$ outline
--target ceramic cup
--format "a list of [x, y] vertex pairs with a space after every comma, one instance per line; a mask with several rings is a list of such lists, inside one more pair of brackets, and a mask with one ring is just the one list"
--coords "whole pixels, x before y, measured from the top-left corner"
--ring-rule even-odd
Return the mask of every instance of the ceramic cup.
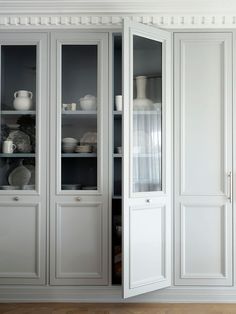
[[122, 111], [122, 95], [116, 95], [115, 98], [115, 102], [116, 110], [118, 111]]
[[12, 140], [7, 140], [3, 142], [3, 153], [13, 153], [16, 148], [16, 146], [17, 145], [13, 144]]

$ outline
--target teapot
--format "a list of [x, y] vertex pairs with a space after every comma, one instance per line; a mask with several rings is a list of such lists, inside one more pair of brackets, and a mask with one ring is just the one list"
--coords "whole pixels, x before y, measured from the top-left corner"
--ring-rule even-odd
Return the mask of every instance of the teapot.
[[14, 93], [14, 98], [15, 98], [13, 102], [14, 109], [19, 110], [30, 110], [32, 105], [32, 100], [33, 96], [32, 92], [24, 90], [19, 90]]

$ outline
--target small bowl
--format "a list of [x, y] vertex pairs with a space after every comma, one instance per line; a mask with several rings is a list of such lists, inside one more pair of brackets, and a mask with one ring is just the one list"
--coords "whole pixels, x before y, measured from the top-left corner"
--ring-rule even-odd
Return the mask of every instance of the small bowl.
[[67, 138], [63, 138], [62, 141], [63, 144], [77, 144], [78, 140], [77, 142], [77, 139], [68, 137]]
[[115, 150], [116, 153], [121, 154], [122, 154], [122, 147], [116, 147]]

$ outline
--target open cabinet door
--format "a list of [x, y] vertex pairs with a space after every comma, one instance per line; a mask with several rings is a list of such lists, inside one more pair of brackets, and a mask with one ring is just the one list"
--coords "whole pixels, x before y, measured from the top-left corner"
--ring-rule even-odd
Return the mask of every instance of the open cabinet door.
[[123, 162], [123, 207], [122, 211], [123, 223], [123, 298], [134, 296], [166, 287], [171, 285], [171, 110], [170, 106], [171, 100], [171, 36], [168, 32], [125, 20], [123, 31]]

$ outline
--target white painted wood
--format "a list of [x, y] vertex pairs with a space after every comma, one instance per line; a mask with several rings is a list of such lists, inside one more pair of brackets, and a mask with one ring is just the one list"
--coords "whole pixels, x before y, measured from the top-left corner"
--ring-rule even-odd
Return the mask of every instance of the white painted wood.
[[36, 190], [0, 191], [1, 198], [0, 209], [0, 222], [1, 226], [0, 239], [1, 247], [0, 252], [6, 251], [0, 254], [3, 261], [0, 265], [0, 284], [38, 284], [40, 285], [45, 283], [46, 263], [46, 214], [47, 202], [46, 198], [47, 188], [47, 156], [46, 152], [48, 143], [47, 139], [48, 85], [48, 67], [48, 51], [47, 34], [41, 33], [12, 33], [2, 32], [0, 35], [0, 45], [35, 45], [37, 48], [37, 60], [36, 65], [37, 69], [36, 86], [36, 95], [34, 95], [36, 102], [36, 163], [35, 176]]
[[[50, 283], [54, 285], [61, 285], [65, 284], [78, 285], [95, 285], [99, 284], [104, 285], [108, 283], [108, 173], [107, 169], [108, 165], [108, 80], [108, 34], [104, 33], [54, 32], [51, 38], [51, 58], [52, 62], [51, 67], [51, 86], [52, 90], [51, 99], [51, 156], [50, 163], [51, 167], [50, 198], [50, 219], [51, 223], [50, 228], [50, 244], [52, 249], [50, 252]], [[98, 105], [97, 116], [98, 139], [97, 148], [98, 169], [97, 173], [98, 183], [98, 190], [74, 190], [68, 191], [60, 189], [61, 185], [61, 161], [60, 159], [61, 149], [61, 49], [62, 44], [71, 45], [96, 45], [98, 48], [97, 101]], [[56, 251], [58, 247], [58, 238], [61, 232], [70, 232], [74, 245], [79, 245], [80, 250], [73, 254], [73, 245], [71, 245], [72, 249], [66, 247], [65, 241], [59, 249], [64, 254], [71, 254], [71, 260], [65, 258], [61, 258]], [[88, 254], [85, 249], [87, 241], [88, 245], [89, 254], [93, 260], [89, 266]], [[81, 230], [78, 230], [78, 226], [83, 227], [85, 234], [81, 242]], [[66, 223], [75, 215], [76, 219], [73, 224]], [[62, 217], [61, 225], [58, 221], [58, 215]], [[94, 212], [88, 205], [93, 203]], [[86, 209], [90, 215], [90, 220], [86, 215]], [[96, 238], [95, 234], [99, 235], [100, 238]], [[79, 262], [78, 268], [74, 267]], [[63, 229], [58, 230], [59, 227]], [[89, 240], [89, 233], [91, 237]]]
[[235, 12], [236, 8], [234, 0], [228, 0], [224, 1], [204, 0], [199, 1], [195, 0], [173, 0], [169, 1], [159, 0], [143, 0], [139, 1], [131, 0], [127, 1], [123, 0], [112, 0], [108, 2], [107, 1], [89, 0], [90, 1], [80, 0], [75, 1], [71, 0], [62, 0], [58, 1], [52, 0], [34, 0], [33, 2], [25, 0], [0, 0], [0, 9], [2, 13], [16, 14], [17, 13], [40, 13], [49, 14], [62, 13], [66, 14], [71, 13], [85, 13], [90, 12], [94, 14], [115, 12], [118, 13], [138, 13], [138, 12], [147, 14], [154, 13], [167, 13], [171, 14], [175, 13], [184, 14], [188, 13], [193, 14], [197, 13], [201, 14], [205, 13], [212, 14], [218, 13], [223, 14]]
[[232, 285], [232, 203], [228, 198], [231, 192], [228, 174], [232, 171], [232, 35], [228, 33], [180, 33], [175, 35], [175, 101], [174, 105], [175, 111], [175, 253], [175, 285]]
[[[133, 21], [148, 25], [174, 30], [185, 29], [190, 29], [194, 30], [199, 29], [235, 29], [236, 25], [236, 15], [231, 13], [223, 14], [222, 11], [215, 14], [193, 12], [193, 14], [180, 12], [166, 13], [154, 12], [154, 10], [144, 15], [144, 11], [137, 13], [132, 12], [126, 13], [117, 12], [113, 6], [113, 11], [109, 13], [105, 13], [105, 10], [96, 14], [90, 12], [82, 13], [82, 11], [75, 13], [75, 12], [55, 14], [55, 8], [52, 14], [48, 15], [48, 9], [44, 5], [43, 9], [47, 10], [47, 14], [42, 13], [35, 9], [31, 12], [25, 13], [20, 12], [16, 13], [16, 7], [14, 6], [13, 12], [5, 12], [1, 11], [0, 22], [0, 30], [21, 30], [56, 29], [76, 29], [85, 30], [92, 29], [93, 31], [99, 29], [121, 29], [122, 21], [124, 17]], [[137, 2], [134, 6], [137, 7]]]
[[55, 279], [52, 277], [51, 283], [59, 284], [61, 283], [69, 285], [83, 285], [105, 284], [106, 280], [107, 266], [103, 259], [105, 247], [103, 247], [104, 239], [104, 233], [102, 227], [106, 221], [106, 212], [101, 203], [83, 202], [81, 204], [73, 203], [62, 203], [56, 205], [55, 214], [55, 254], [56, 258]]
[[45, 237], [45, 211], [40, 204], [25, 202], [18, 203], [14, 202], [6, 202], [0, 204], [0, 231], [0, 249], [1, 253], [0, 258], [0, 284], [43, 284], [45, 281]]
[[[123, 94], [124, 98], [123, 109], [123, 145], [124, 149], [123, 166], [123, 247], [123, 295], [125, 298], [152, 291], [169, 286], [171, 279], [171, 196], [170, 192], [171, 182], [171, 129], [170, 122], [171, 118], [170, 105], [170, 93], [167, 92], [171, 88], [170, 79], [170, 65], [171, 61], [170, 54], [170, 34], [166, 32], [148, 27], [125, 20], [123, 34]], [[162, 48], [163, 61], [162, 65], [163, 81], [162, 126], [163, 135], [162, 148], [163, 157], [162, 162], [162, 191], [156, 192], [150, 192], [132, 193], [132, 122], [133, 111], [130, 105], [133, 101], [133, 36], [136, 35], [163, 43]]]

